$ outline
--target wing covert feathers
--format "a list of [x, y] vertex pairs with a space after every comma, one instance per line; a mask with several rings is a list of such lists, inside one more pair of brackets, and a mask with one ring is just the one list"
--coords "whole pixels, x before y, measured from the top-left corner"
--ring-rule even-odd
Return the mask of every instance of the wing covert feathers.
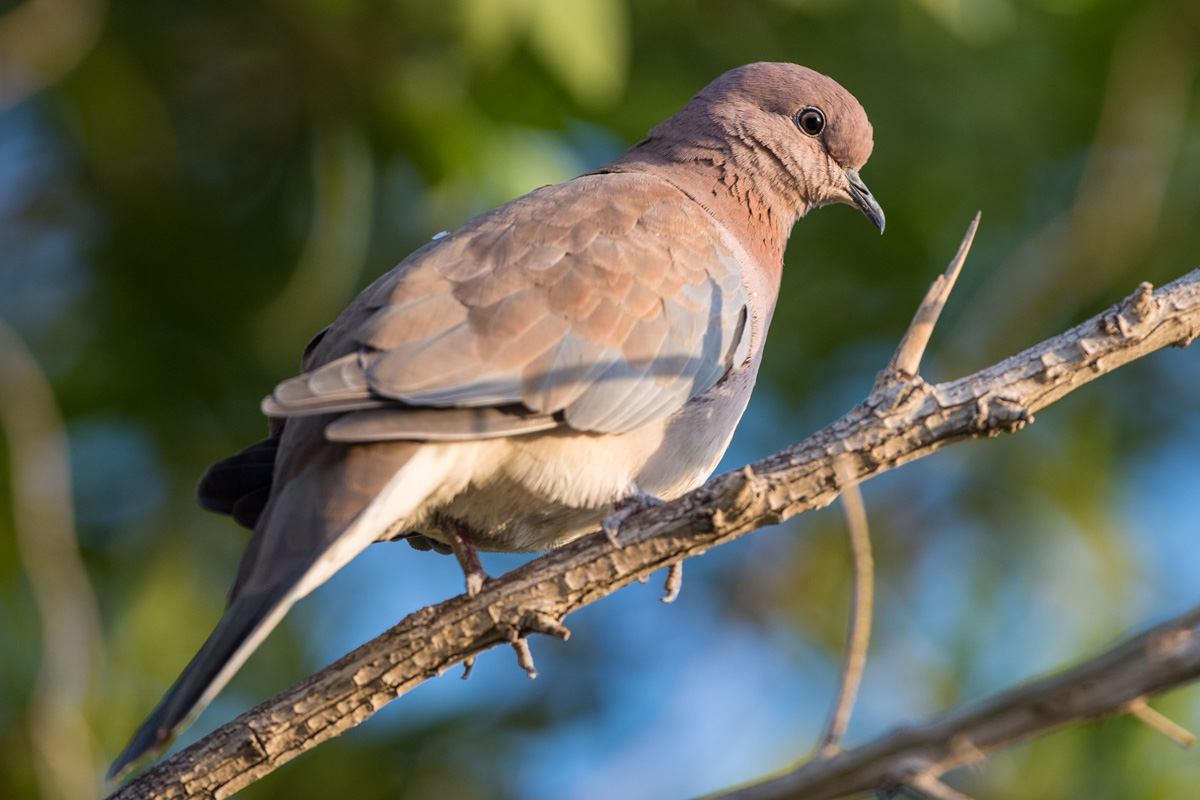
[[[698, 205], [667, 183], [641, 174], [591, 175], [536, 191], [470, 221], [461, 229], [422, 248], [362, 293], [313, 349], [306, 373], [282, 383], [262, 406], [273, 417], [344, 413], [326, 432], [337, 441], [504, 436], [553, 427], [554, 415], [574, 429], [609, 433], [633, 430], [668, 416], [719, 381], [745, 351], [748, 340], [741, 266], [723, 244], [718, 224]], [[474, 409], [479, 413], [438, 414], [435, 410]]]

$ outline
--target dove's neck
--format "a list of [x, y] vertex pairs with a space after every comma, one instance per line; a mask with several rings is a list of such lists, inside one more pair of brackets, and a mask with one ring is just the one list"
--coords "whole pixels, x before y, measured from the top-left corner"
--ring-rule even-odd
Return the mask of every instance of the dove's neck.
[[699, 146], [662, 146], [661, 140], [647, 139], [616, 160], [598, 169], [596, 173], [631, 172], [654, 175], [674, 185], [702, 206], [737, 239], [744, 249], [755, 257], [777, 285], [788, 237], [796, 221], [807, 209], [798, 209], [796, 200], [779, 196], [767, 182], [754, 179], [756, 165], [745, 164], [748, 154]]

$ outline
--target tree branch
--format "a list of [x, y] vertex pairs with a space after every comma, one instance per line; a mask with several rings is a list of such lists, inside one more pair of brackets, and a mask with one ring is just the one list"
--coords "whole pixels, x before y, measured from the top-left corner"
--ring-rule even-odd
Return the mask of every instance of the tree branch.
[[930, 788], [941, 785], [938, 777], [949, 770], [985, 759], [990, 753], [1073, 722], [1130, 712], [1132, 706], [1144, 706], [1145, 699], [1200, 677], [1200, 605], [1163, 624], [1126, 641], [1078, 667], [949, 713], [919, 727], [901, 728], [881, 738], [827, 760], [814, 759], [777, 778], [709, 799], [721, 800], [835, 800], [874, 790], [893, 790], [907, 785], [933, 797], [962, 797], [957, 793], [938, 795]]
[[995, 436], [1032, 422], [1034, 413], [1095, 378], [1169, 344], [1184, 347], [1200, 334], [1200, 273], [1199, 269], [1156, 291], [1145, 282], [1124, 302], [1064, 333], [971, 376], [938, 385], [884, 371], [866, 401], [815, 435], [750, 467], [721, 476], [682, 498], [632, 514], [621, 526], [621, 549], [615, 549], [601, 533], [586, 536], [488, 583], [475, 598], [460, 596], [410, 615], [392, 629], [309, 678], [241, 716], [121, 788], [112, 797], [226, 797], [303, 752], [365, 720], [392, 699], [458, 663], [521, 634], [559, 625], [566, 615], [652, 573], [757, 529], [831, 502], [842, 489], [832, 461], [841, 453], [848, 466], [848, 480], [860, 481], [962, 440]]

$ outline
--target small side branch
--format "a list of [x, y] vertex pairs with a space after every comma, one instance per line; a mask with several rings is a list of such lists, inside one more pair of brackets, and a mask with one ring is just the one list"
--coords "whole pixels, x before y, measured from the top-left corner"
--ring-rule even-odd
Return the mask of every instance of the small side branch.
[[834, 464], [840, 479], [845, 479], [842, 496], [853, 561], [853, 591], [845, 657], [838, 694], [817, 751], [820, 758], [831, 758], [839, 752], [850, 720], [865, 666], [870, 638], [873, 609], [874, 583], [874, 567], [866, 511], [858, 485], [848, 478], [844, 460]]
[[780, 777], [712, 798], [714, 800], [835, 800], [877, 790], [909, 786], [931, 798], [962, 798], [960, 793], [938, 795], [929, 789], [945, 772], [978, 760], [994, 752], [1071, 723], [1127, 713], [1132, 703], [1200, 678], [1200, 607], [1196, 607], [1157, 627], [1128, 640], [1078, 667], [952, 712], [921, 726], [901, 729], [830, 759], [809, 761]]
[[1181, 747], [1188, 748], [1196, 745], [1197, 737], [1185, 728], [1149, 706], [1145, 697], [1141, 697], [1131, 702], [1127, 708], [1130, 715], [1149, 726], [1173, 741]]
[[917, 311], [888, 366], [888, 373], [911, 379], [919, 375], [919, 366], [935, 326], [952, 290], [970, 249], [981, 218], [981, 212], [977, 212], [966, 233], [955, 256], [951, 261], [945, 273], [934, 281]]

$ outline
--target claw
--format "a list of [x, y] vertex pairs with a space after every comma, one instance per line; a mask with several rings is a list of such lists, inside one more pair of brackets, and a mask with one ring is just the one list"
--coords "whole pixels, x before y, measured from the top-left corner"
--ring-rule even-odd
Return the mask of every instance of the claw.
[[605, 517], [601, 522], [601, 529], [608, 540], [615, 548], [619, 549], [623, 546], [618, 539], [619, 529], [622, 523], [630, 516], [644, 509], [661, 505], [665, 501], [634, 488], [631, 494], [615, 504], [614, 511]]
[[664, 587], [666, 591], [666, 595], [661, 598], [661, 602], [668, 604], [673, 603], [677, 598], [682, 588], [683, 562], [681, 561], [670, 565]]
[[466, 590], [469, 597], [474, 598], [480, 593], [486, 580], [490, 577], [486, 572], [481, 569], [477, 572], [465, 572], [465, 578]]
[[630, 505], [616, 510], [604, 518], [601, 523], [601, 528], [610, 544], [615, 548], [620, 549], [623, 547], [618, 538], [619, 530], [620, 526], [635, 510], [634, 506]]

